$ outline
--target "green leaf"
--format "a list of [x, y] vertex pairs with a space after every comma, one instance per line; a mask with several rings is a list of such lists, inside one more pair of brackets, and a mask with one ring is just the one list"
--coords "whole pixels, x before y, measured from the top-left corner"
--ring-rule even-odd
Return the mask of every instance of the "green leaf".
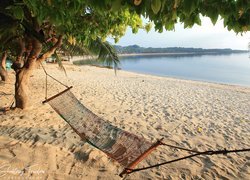
[[161, 3], [161, 12], [165, 11], [164, 10], [164, 7], [166, 3], [166, 0], [162, 0]]
[[201, 25], [201, 20], [199, 16], [200, 15], [196, 15], [195, 18], [195, 23], [199, 25]]
[[154, 14], [156, 14], [160, 11], [161, 7], [161, 0], [152, 0], [151, 3], [151, 9], [153, 10]]
[[183, 4], [183, 8], [184, 12], [186, 15], [190, 15], [195, 9], [197, 4], [196, 1], [198, 0], [184, 0]]
[[151, 30], [152, 26], [152, 23], [148, 23], [145, 25], [145, 29], [147, 33]]
[[172, 20], [176, 20], [177, 18], [177, 14], [176, 10], [173, 11]]
[[12, 11], [13, 15], [16, 19], [21, 20], [24, 18], [24, 14], [23, 9], [19, 6], [11, 6], [7, 8]]
[[155, 30], [156, 30], [160, 33], [164, 32], [163, 31], [163, 24], [161, 22], [157, 22], [159, 23], [155, 24]]
[[138, 32], [138, 28], [132, 28], [132, 33], [136, 34]]
[[165, 29], [169, 31], [172, 30], [174, 30], [175, 26], [174, 27], [174, 23], [169, 23], [165, 25]]
[[115, 11], [119, 10], [121, 7], [121, 0], [114, 0], [112, 3], [112, 10]]
[[28, 6], [31, 11], [35, 13], [35, 15], [36, 15], [38, 8], [36, 8], [40, 6], [40, 5], [38, 1], [28, 0], [26, 0], [24, 1], [27, 6]]
[[115, 43], [118, 43], [119, 42], [119, 38], [114, 38]]
[[212, 20], [213, 25], [215, 25], [218, 19], [219, 15], [216, 13], [211, 13], [210, 16], [211, 22]]

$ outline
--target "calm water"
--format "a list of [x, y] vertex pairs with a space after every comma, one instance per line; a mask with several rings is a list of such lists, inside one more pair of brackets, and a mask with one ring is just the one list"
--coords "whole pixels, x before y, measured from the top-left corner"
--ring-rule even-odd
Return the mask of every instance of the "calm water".
[[124, 70], [146, 74], [150, 74], [154, 75], [174, 77], [186, 79], [197, 80], [211, 82], [215, 82], [229, 84], [241, 85], [250, 87], [250, 59], [248, 53], [241, 54], [219, 55], [201, 55], [191, 56], [184, 55], [178, 56], [174, 55], [170, 56], [147, 56], [129, 57], [125, 57], [121, 58], [121, 63], [120, 67]]

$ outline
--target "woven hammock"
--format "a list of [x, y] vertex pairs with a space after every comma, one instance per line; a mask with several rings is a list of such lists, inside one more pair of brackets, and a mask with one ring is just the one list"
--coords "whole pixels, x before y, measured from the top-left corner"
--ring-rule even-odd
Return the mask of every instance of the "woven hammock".
[[74, 95], [70, 90], [73, 87], [70, 87], [58, 94], [44, 101], [43, 103], [48, 102], [53, 109], [66, 121], [81, 138], [85, 140], [90, 144], [102, 151], [110, 157], [120, 163], [125, 169], [119, 175], [127, 174], [132, 169], [160, 144], [161, 144], [161, 141], [157, 141], [157, 142], [153, 144], [141, 137], [135, 135], [111, 125], [108, 121], [104, 120], [96, 115], [91, 111], [84, 106]]

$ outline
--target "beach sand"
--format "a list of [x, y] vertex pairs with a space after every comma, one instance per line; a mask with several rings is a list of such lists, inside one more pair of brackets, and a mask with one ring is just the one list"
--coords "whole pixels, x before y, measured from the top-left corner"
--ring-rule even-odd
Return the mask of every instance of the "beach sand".
[[[67, 76], [59, 70], [57, 65], [47, 64], [46, 68], [49, 73], [66, 84], [73, 87], [72, 91], [82, 103], [97, 115], [109, 121], [114, 125], [154, 142], [158, 139], [163, 138], [165, 143], [202, 151], [208, 150], [246, 148], [250, 148], [250, 88], [244, 87], [192, 81], [138, 74], [119, 70], [116, 77], [113, 70], [88, 66], [78, 67], [73, 65], [65, 64]], [[45, 90], [45, 75], [40, 67], [33, 72], [30, 84], [32, 108], [24, 111], [17, 109], [4, 113], [0, 111], [0, 179], [15, 178], [58, 179], [121, 179], [118, 175], [122, 168], [116, 163], [111, 160], [103, 153], [84, 142], [79, 137], [61, 117], [47, 104], [43, 105]], [[132, 174], [126, 179], [250, 179], [250, 152], [215, 156], [201, 156]], [[137, 166], [142, 167], [166, 161], [190, 154], [182, 151], [161, 146]], [[10, 81], [6, 83], [0, 83], [0, 108], [9, 105], [13, 97], [14, 89], [14, 73], [10, 71]], [[50, 79], [48, 94], [51, 96], [65, 88]]]

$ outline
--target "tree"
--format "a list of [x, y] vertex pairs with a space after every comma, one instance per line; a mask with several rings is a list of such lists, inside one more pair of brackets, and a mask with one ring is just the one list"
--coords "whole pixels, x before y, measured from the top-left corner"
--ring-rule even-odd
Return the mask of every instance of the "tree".
[[[14, 40], [15, 47], [11, 45], [11, 52], [16, 58], [12, 66], [16, 73], [15, 92], [15, 106], [23, 109], [29, 106], [28, 95], [28, 88], [29, 78], [32, 71], [35, 68], [42, 62], [53, 54], [63, 43], [63, 36], [66, 37], [65, 41], [75, 39], [80, 43], [82, 43], [87, 49], [91, 48], [91, 49], [95, 48], [93, 52], [98, 53], [104, 58], [111, 58], [113, 62], [117, 62], [117, 57], [114, 56], [113, 50], [106, 42], [100, 41], [110, 34], [116, 38], [122, 35], [125, 31], [126, 26], [129, 24], [136, 29], [141, 26], [141, 21], [138, 15], [134, 14], [131, 17], [127, 10], [125, 10], [113, 13], [105, 12], [101, 15], [87, 6], [84, 1], [79, 3], [64, 1], [58, 1], [53, 4], [49, 1], [44, 4], [40, 2], [28, 1], [5, 1], [1, 6], [1, 33], [2, 49], [6, 49]], [[110, 56], [102, 56], [106, 53]]]
[[175, 25], [178, 21], [184, 23], [184, 27], [191, 27], [195, 24], [201, 24], [200, 15], [209, 16], [212, 21], [215, 24], [219, 16], [224, 20], [224, 24], [229, 30], [233, 29], [236, 33], [250, 31], [250, 2], [247, 0], [211, 0], [207, 1], [201, 0], [101, 0], [85, 0], [79, 1], [57, 0], [2, 0], [0, 7], [0, 37], [1, 43], [0, 48], [3, 53], [7, 49], [9, 53], [15, 57], [15, 61], [13, 67], [16, 73], [15, 93], [16, 107], [23, 108], [28, 107], [28, 83], [30, 74], [34, 68], [47, 58], [56, 52], [56, 50], [68, 41], [72, 43], [76, 42], [83, 48], [99, 54], [107, 54], [99, 57], [110, 59], [114, 62], [117, 62], [117, 56], [114, 55], [114, 50], [105, 42], [105, 38], [109, 36], [113, 37], [116, 41], [125, 33], [127, 26], [132, 27], [133, 32], [136, 33], [138, 29], [143, 27], [141, 17], [143, 16], [153, 22], [157, 31], [162, 32], [164, 27], [167, 30], [173, 30]]

